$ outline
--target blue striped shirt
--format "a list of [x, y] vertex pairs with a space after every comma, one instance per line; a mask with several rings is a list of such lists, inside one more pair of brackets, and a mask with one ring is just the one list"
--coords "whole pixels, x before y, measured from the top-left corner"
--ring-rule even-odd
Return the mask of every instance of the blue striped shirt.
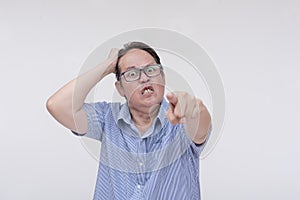
[[189, 139], [182, 124], [172, 125], [165, 116], [166, 111], [169, 105], [164, 99], [161, 104], [157, 118], [153, 121], [151, 126], [142, 137], [132, 120], [129, 109], [127, 104], [101, 102], [93, 103], [85, 103], [84, 108], [87, 113], [88, 121], [88, 130], [85, 136], [101, 141], [101, 153], [97, 179], [94, 196], [94, 200], [140, 200], [144, 199], [151, 200], [200, 200], [199, 165], [199, 155], [205, 144], [197, 145]]

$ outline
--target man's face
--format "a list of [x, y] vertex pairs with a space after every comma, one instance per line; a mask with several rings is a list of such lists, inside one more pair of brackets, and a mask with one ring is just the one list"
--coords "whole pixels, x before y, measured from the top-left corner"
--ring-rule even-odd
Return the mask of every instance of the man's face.
[[[126, 98], [129, 104], [129, 108], [140, 109], [148, 109], [156, 105], [160, 104], [163, 98], [165, 86], [165, 78], [163, 72], [157, 76], [153, 77], [148, 77], [142, 70], [141, 74], [140, 79], [132, 82], [127, 82], [123, 76], [120, 77], [120, 81], [116, 81], [116, 86], [120, 94]], [[157, 64], [152, 56], [148, 52], [138, 49], [132, 49], [125, 54], [119, 61], [120, 72], [122, 73], [131, 68], [142, 68], [150, 64]]]

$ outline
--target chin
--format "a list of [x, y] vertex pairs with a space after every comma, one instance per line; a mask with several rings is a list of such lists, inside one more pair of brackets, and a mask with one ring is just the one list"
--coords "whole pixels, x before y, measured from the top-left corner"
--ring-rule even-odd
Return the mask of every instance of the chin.
[[135, 98], [138, 100], [134, 101], [132, 101], [128, 102], [132, 105], [136, 105], [134, 107], [140, 108], [143, 107], [145, 108], [146, 107], [150, 108], [156, 105], [159, 105], [162, 101], [163, 98], [153, 97], [149, 98]]
[[161, 103], [163, 99], [162, 97], [157, 97], [155, 98], [145, 99], [143, 102], [145, 105], [150, 107], [161, 104]]

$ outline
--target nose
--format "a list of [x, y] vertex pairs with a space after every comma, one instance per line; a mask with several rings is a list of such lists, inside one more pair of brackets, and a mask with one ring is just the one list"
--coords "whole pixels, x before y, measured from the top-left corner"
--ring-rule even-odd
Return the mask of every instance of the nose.
[[148, 82], [150, 79], [145, 73], [142, 69], [141, 71], [140, 80], [138, 80], [142, 83]]

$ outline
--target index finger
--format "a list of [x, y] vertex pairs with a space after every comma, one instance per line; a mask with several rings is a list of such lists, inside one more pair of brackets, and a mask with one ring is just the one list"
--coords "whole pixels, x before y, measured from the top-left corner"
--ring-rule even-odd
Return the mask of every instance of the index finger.
[[174, 106], [177, 104], [178, 100], [177, 96], [172, 92], [170, 94], [169, 92], [166, 96], [170, 104], [172, 104]]

